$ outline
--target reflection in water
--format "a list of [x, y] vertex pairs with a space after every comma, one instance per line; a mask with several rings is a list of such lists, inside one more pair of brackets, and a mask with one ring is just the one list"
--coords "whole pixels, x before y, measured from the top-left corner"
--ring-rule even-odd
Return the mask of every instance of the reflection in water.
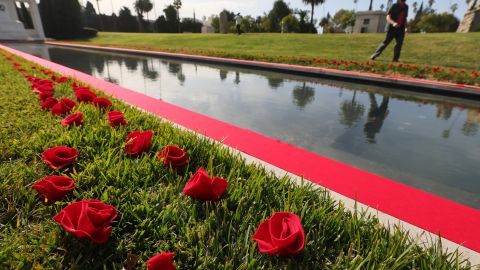
[[29, 44], [17, 48], [26, 51], [47, 51], [53, 61], [119, 84], [125, 87], [185, 108], [280, 140], [354, 166], [480, 209], [480, 172], [477, 168], [480, 161], [480, 102], [417, 94], [396, 89], [387, 89], [379, 87], [253, 70], [138, 56], [82, 50], [67, 49], [51, 46]]
[[305, 106], [315, 100], [315, 92], [313, 88], [308, 86], [306, 86], [306, 82], [303, 82], [303, 85], [295, 87], [292, 93], [293, 95], [293, 102], [298, 106], [300, 110], [303, 110]]
[[364, 127], [364, 130], [366, 137], [368, 143], [375, 143], [375, 135], [379, 133], [382, 127], [383, 123], [389, 112], [388, 110], [389, 96], [383, 96], [381, 104], [379, 107], [374, 93], [369, 93], [370, 104], [370, 108], [367, 121]]
[[268, 77], [268, 84], [271, 88], [275, 90], [283, 86], [284, 80], [283, 78], [277, 77]]
[[228, 72], [227, 70], [223, 69], [219, 69], [219, 73], [221, 81], [223, 81], [227, 78]]
[[479, 128], [480, 118], [480, 111], [476, 110], [468, 109], [467, 118], [462, 128], [462, 131], [464, 135], [469, 136], [475, 136], [477, 133]]
[[240, 74], [237, 70], [235, 73], [235, 77], [234, 84], [238, 85], [239, 83], [240, 85]]
[[356, 99], [357, 91], [355, 90], [354, 89], [353, 94], [351, 101], [349, 100], [342, 101], [340, 114], [340, 122], [347, 127], [350, 128], [356, 125], [357, 123], [363, 115], [365, 110], [365, 108], [363, 104], [357, 102]]

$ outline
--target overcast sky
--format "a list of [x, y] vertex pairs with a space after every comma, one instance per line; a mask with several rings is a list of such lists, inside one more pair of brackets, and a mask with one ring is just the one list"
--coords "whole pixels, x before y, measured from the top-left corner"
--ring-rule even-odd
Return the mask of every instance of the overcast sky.
[[[250, 15], [257, 16], [269, 11], [272, 7], [274, 0], [182, 0], [182, 6], [180, 13], [180, 17], [192, 17], [195, 10], [197, 20], [204, 16], [208, 17], [212, 14], [218, 14], [224, 8], [235, 12], [239, 12], [243, 15]], [[329, 12], [333, 16], [338, 9], [357, 9], [352, 0], [326, 0], [326, 3], [321, 6], [316, 7], [314, 18], [319, 19], [325, 16]], [[133, 4], [134, 0], [99, 0], [100, 9], [102, 13], [112, 14], [112, 8], [118, 14], [119, 9], [123, 6], [130, 8], [133, 12]], [[458, 3], [459, 8], [456, 13], [457, 18], [462, 19], [467, 6], [464, 0], [436, 0], [434, 6], [437, 11], [449, 11], [450, 7], [453, 3]], [[171, 4], [174, 0], [151, 0], [154, 4], [154, 8], [149, 14], [149, 18], [152, 19], [163, 14], [163, 10], [166, 5]], [[303, 4], [301, 0], [285, 0], [289, 4], [291, 8], [305, 9], [310, 10], [310, 7]], [[368, 9], [370, 0], [358, 0], [358, 10], [364, 10]], [[386, 4], [388, 0], [374, 0], [374, 8], [378, 9], [382, 4]], [[96, 0], [90, 0], [96, 9], [97, 7]], [[407, 0], [407, 3], [411, 5], [414, 0]], [[87, 0], [80, 0], [80, 3], [85, 4]], [[422, 0], [415, 0], [421, 4]], [[427, 0], [423, 0], [426, 5]]]

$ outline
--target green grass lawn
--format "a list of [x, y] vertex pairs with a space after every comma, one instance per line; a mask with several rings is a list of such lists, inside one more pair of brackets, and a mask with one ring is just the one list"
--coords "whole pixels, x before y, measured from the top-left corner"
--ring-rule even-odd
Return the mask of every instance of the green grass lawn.
[[[317, 35], [303, 34], [276, 34], [272, 33], [246, 34], [239, 36], [231, 34], [224, 35], [218, 34], [157, 34], [135, 33], [111, 33], [99, 33], [98, 37], [91, 39], [87, 43], [93, 45], [128, 47], [153, 50], [174, 49], [201, 50], [221, 51], [254, 55], [263, 54], [275, 56], [300, 56], [320, 58], [354, 60], [359, 62], [368, 60], [370, 56], [385, 36], [384, 34], [354, 34], [350, 35], [340, 34]], [[480, 33], [459, 34], [455, 33], [441, 33], [437, 34], [407, 34], [401, 58], [402, 62], [414, 64], [447, 67], [462, 69], [480, 69]], [[387, 63], [392, 60], [394, 41], [376, 62]]]
[[[144, 268], [146, 260], [158, 252], [174, 251], [177, 269], [451, 269], [469, 269], [455, 253], [445, 254], [438, 245], [425, 249], [413, 244], [409, 236], [396, 229], [386, 230], [375, 219], [361, 215], [353, 215], [329, 198], [327, 194], [308, 185], [296, 186], [286, 178], [280, 179], [260, 168], [245, 164], [244, 160], [219, 144], [178, 129], [167, 122], [113, 99], [113, 109], [124, 112], [129, 124], [116, 129], [110, 127], [105, 118], [105, 112], [89, 104], [79, 103], [74, 112], [84, 112], [84, 125], [77, 127], [64, 127], [59, 124], [62, 117], [56, 117], [42, 110], [28, 82], [4, 58], [0, 59], [0, 269], [122, 269], [128, 260], [139, 269]], [[119, 214], [112, 224], [113, 231], [108, 242], [102, 245], [81, 241], [62, 230], [52, 217], [71, 202], [84, 199], [98, 199], [117, 208]], [[259, 223], [276, 211], [291, 211], [300, 216], [306, 235], [305, 247], [301, 253], [291, 258], [282, 258], [260, 254], [252, 236]], [[180, 194], [190, 176], [203, 165], [210, 174], [225, 177], [229, 183], [226, 193], [218, 203], [207, 203], [194, 200]], [[31, 186], [36, 180], [53, 174], [62, 174], [72, 177], [76, 184], [76, 190], [65, 199], [52, 205], [45, 205]], [[40, 155], [47, 148], [60, 145], [75, 147], [80, 153], [72, 169], [51, 170], [42, 161]], [[175, 144], [186, 150], [191, 160], [185, 171], [177, 172], [163, 165], [154, 155], [168, 144]], [[149, 152], [137, 157], [127, 156], [123, 150], [126, 135], [135, 130], [151, 130], [155, 132]], [[72, 82], [57, 84], [55, 96], [75, 99]], [[32, 74], [31, 63], [15, 58]]]

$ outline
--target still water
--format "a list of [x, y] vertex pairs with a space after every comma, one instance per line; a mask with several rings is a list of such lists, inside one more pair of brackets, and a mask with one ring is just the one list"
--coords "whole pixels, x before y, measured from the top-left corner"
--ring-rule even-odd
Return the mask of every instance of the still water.
[[7, 45], [109, 81], [144, 94], [185, 108], [283, 141], [328, 157], [475, 208], [480, 210], [480, 102], [419, 94], [387, 88], [269, 72], [140, 56], [30, 44], [7, 44]]

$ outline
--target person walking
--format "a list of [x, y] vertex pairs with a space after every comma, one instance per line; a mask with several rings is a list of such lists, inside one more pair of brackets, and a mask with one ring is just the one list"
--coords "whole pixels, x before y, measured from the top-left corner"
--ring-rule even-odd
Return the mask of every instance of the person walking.
[[236, 26], [237, 34], [240, 35], [241, 33], [241, 26], [242, 16], [241, 18], [240, 13], [237, 13], [236, 18], [235, 16]]
[[393, 4], [389, 11], [387, 17], [388, 28], [385, 40], [382, 42], [376, 51], [370, 58], [373, 60], [380, 56], [383, 51], [391, 42], [394, 38], [396, 41], [396, 45], [394, 49], [394, 53], [393, 62], [398, 62], [400, 57], [402, 47], [406, 31], [407, 31], [408, 6], [405, 2], [407, 0], [397, 0], [397, 3]]

